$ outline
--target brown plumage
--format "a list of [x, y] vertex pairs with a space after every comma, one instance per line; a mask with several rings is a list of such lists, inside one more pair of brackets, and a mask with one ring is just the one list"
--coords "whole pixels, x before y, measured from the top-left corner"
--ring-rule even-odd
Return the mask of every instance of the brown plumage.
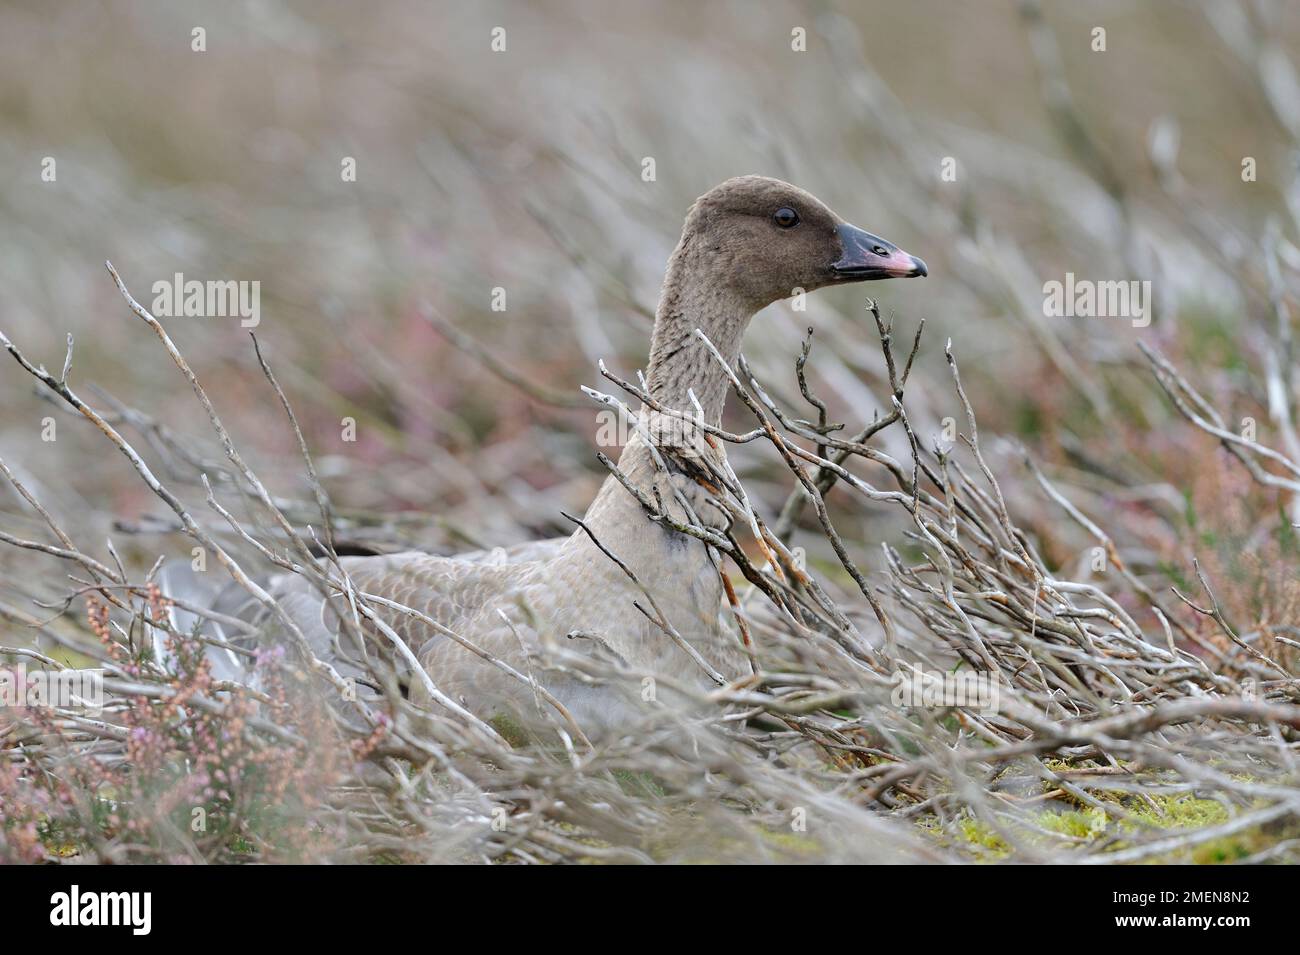
[[[534, 543], [497, 554], [444, 557], [418, 553], [346, 558], [342, 563], [358, 591], [409, 605], [545, 686], [589, 735], [630, 726], [646, 706], [672, 703], [674, 685], [708, 686], [706, 670], [633, 605], [645, 597], [581, 529], [568, 538]], [[733, 366], [752, 315], [774, 301], [835, 283], [926, 274], [924, 264], [877, 237], [848, 225], [813, 196], [780, 180], [750, 175], [726, 181], [694, 202], [668, 266], [654, 327], [646, 382], [654, 399], [693, 417], [697, 401], [709, 423], [719, 423], [728, 387], [726, 377], [695, 332], [699, 328]], [[651, 522], [630, 492], [612, 477], [606, 480], [583, 519], [593, 535], [652, 589], [660, 609], [711, 670], [729, 680], [741, 675], [744, 662], [739, 640], [719, 616], [723, 594], [718, 570], [706, 545]], [[504, 712], [527, 723], [542, 723], [546, 705], [530, 688], [475, 655], [428, 623], [379, 608], [394, 630], [414, 650], [437, 691], [488, 719]], [[644, 490], [655, 488], [679, 517], [688, 505], [704, 520], [712, 511], [700, 486], [679, 473], [658, 473], [643, 438], [637, 434], [626, 445], [617, 465], [633, 484]], [[330, 609], [301, 577], [275, 580], [271, 587], [309, 638], [316, 652], [346, 671]], [[630, 688], [590, 684], [550, 666], [568, 653], [616, 660], [637, 675]], [[651, 674], [662, 681], [654, 703], [643, 701], [641, 678]], [[428, 684], [421, 677], [411, 681], [413, 697], [428, 699]]]

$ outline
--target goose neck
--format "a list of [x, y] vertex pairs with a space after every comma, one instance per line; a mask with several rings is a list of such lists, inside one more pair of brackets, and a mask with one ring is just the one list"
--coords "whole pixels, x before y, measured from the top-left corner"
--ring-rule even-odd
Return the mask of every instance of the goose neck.
[[693, 416], [698, 413], [692, 394], [703, 410], [706, 422], [719, 424], [730, 382], [724, 369], [696, 332], [703, 332], [730, 368], [734, 369], [740, 353], [742, 338], [754, 311], [753, 306], [707, 274], [688, 267], [689, 260], [675, 253], [668, 273], [656, 318], [647, 373], [647, 382], [651, 396], [666, 406]]

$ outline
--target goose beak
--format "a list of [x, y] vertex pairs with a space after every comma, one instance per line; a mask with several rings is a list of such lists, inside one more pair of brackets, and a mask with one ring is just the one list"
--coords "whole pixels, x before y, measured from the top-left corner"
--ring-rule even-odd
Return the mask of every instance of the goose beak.
[[847, 223], [841, 223], [836, 230], [842, 244], [842, 255], [831, 267], [836, 277], [844, 281], [858, 281], [913, 277], [925, 277], [929, 271], [923, 260], [900, 249], [888, 241]]

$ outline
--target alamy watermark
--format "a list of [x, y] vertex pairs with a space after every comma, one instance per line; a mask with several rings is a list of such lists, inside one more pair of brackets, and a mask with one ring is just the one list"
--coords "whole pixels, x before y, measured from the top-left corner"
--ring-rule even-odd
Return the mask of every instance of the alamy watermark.
[[986, 714], [997, 712], [999, 703], [999, 688], [996, 678], [990, 674], [971, 670], [952, 673], [933, 673], [914, 667], [892, 673], [891, 703], [898, 707], [916, 707], [939, 708], [961, 707], [978, 710]]
[[602, 409], [596, 412], [597, 426], [595, 440], [597, 446], [604, 448], [624, 447], [634, 434], [640, 433], [661, 448], [694, 449], [701, 453], [707, 446], [707, 432], [695, 422], [694, 416], [680, 416], [653, 411], [644, 411], [634, 420], [620, 407]]
[[0, 669], [0, 707], [45, 708], [43, 707], [102, 709], [104, 702], [104, 669], [28, 670], [25, 664], [20, 663], [15, 666]]
[[1151, 324], [1151, 284], [1150, 280], [1112, 281], [1098, 281], [1076, 278], [1073, 272], [1067, 272], [1064, 282], [1052, 280], [1043, 284], [1044, 314], [1048, 318], [1071, 317], [1128, 318], [1135, 328], [1144, 328]]
[[239, 317], [244, 328], [256, 328], [260, 323], [260, 281], [232, 280], [210, 281], [187, 280], [178, 271], [171, 280], [157, 280], [152, 287], [154, 297], [151, 310], [154, 317]]
[[56, 892], [50, 896], [51, 909], [49, 919], [51, 925], [72, 927], [83, 926], [116, 926], [129, 927], [136, 936], [150, 935], [151, 929], [152, 893], [147, 891], [82, 891], [78, 884], [72, 884], [68, 892]]

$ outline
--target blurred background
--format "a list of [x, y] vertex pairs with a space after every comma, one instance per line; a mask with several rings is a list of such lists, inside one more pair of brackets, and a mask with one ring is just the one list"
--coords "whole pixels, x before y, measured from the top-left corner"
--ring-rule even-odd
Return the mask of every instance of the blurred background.
[[[815, 327], [810, 377], [836, 419], [855, 425], [889, 407], [878, 343], [862, 299], [876, 294], [904, 337], [928, 322], [908, 398], [919, 437], [929, 443], [961, 409], [952, 394], [942, 346], [950, 338], [1011, 508], [1053, 566], [1086, 578], [1086, 551], [1022, 470], [1020, 442], [1085, 512], [1103, 520], [1138, 571], [1185, 577], [1191, 555], [1235, 587], [1224, 599], [1236, 615], [1294, 621], [1299, 601], [1277, 494], [1252, 493], [1247, 476], [1168, 406], [1136, 344], [1161, 348], [1233, 423], [1253, 417], [1262, 443], [1283, 447], [1294, 402], [1288, 317], [1300, 270], [1297, 248], [1300, 6], [1267, 2], [697, 3], [154, 2], [0, 5], [0, 329], [34, 362], [60, 369], [68, 332], [76, 339], [70, 386], [117, 423], [191, 506], [202, 510], [203, 492], [174, 461], [173, 439], [200, 459], [220, 459], [202, 410], [151, 331], [127, 309], [102, 264], [108, 258], [146, 307], [155, 282], [173, 278], [260, 281], [259, 342], [296, 412], [351, 536], [382, 549], [412, 545], [445, 552], [566, 532], [559, 511], [584, 509], [605, 473], [595, 459], [596, 412], [577, 387], [602, 386], [597, 360], [630, 377], [644, 363], [661, 274], [691, 200], [725, 178], [751, 172], [783, 177], [815, 193], [846, 218], [925, 258], [929, 279], [818, 292], [803, 314], [780, 302], [755, 319], [745, 349], [760, 378], [780, 397], [798, 398], [792, 365], [806, 326]], [[108, 561], [107, 537], [132, 565], [189, 553], [162, 506], [98, 432], [46, 399], [8, 356], [0, 366], [0, 457], [92, 555]], [[310, 498], [290, 432], [238, 317], [164, 319], [246, 457], [277, 496]], [[1044, 316], [1043, 285], [1068, 273], [1095, 281], [1151, 281], [1154, 322]], [[34, 598], [61, 592], [66, 569], [43, 554], [0, 548], [0, 632], [26, 633]], [[764, 514], [776, 514], [790, 487], [780, 462], [740, 447], [731, 457]], [[864, 555], [899, 533], [892, 517], [852, 502], [837, 524]], [[0, 487], [0, 529], [24, 539], [47, 539], [39, 519], [7, 483]], [[356, 442], [343, 441], [343, 418], [356, 419]], [[56, 441], [42, 440], [44, 418], [56, 420]], [[495, 288], [506, 290], [506, 310], [491, 310]]]

